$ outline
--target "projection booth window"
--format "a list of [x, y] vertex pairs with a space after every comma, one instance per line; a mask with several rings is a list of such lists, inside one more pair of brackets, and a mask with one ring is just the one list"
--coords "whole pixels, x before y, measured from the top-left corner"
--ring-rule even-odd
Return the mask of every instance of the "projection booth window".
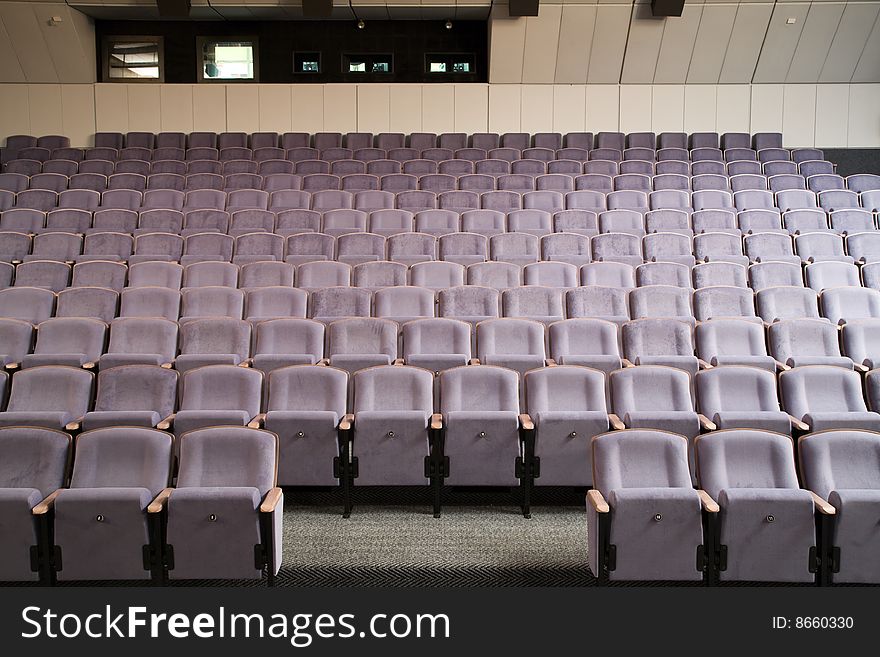
[[162, 37], [152, 36], [142, 37], [105, 37], [103, 47], [103, 80], [131, 82], [144, 81], [160, 82], [164, 80], [163, 61], [163, 44]]
[[203, 37], [198, 40], [199, 61], [199, 81], [211, 81], [215, 80], [230, 81], [258, 81], [258, 44], [256, 38], [228, 38], [220, 39]]

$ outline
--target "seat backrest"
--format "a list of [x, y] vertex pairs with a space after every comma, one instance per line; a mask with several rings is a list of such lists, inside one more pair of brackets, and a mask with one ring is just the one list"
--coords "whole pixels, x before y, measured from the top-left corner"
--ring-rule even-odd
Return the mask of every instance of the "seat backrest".
[[694, 407], [690, 390], [690, 375], [683, 370], [670, 367], [644, 365], [636, 367], [620, 369], [610, 373], [612, 396], [612, 405], [615, 413], [622, 418], [629, 412], [650, 412], [693, 411]]
[[716, 356], [727, 355], [734, 355], [741, 356], [745, 355], [756, 356], [767, 355], [763, 328], [760, 323], [735, 319], [728, 319], [722, 318], [698, 323], [695, 329], [695, 338], [698, 352], [701, 358], [709, 360]]
[[310, 317], [369, 317], [371, 308], [372, 294], [370, 290], [365, 288], [355, 288], [339, 286], [318, 289], [312, 292], [310, 302]]
[[397, 335], [398, 327], [396, 322], [383, 319], [365, 317], [359, 318], [344, 319], [332, 322], [328, 327], [328, 352], [329, 356], [344, 354], [383, 354], [392, 359], [397, 358]]
[[479, 323], [476, 328], [478, 357], [484, 360], [487, 356], [508, 355], [528, 355], [545, 357], [545, 349], [544, 327], [541, 323], [523, 319], [501, 318], [488, 320]]
[[691, 291], [680, 287], [662, 285], [652, 285], [638, 288], [631, 291], [629, 297], [630, 309], [632, 318], [651, 317], [693, 317]]
[[502, 310], [505, 317], [556, 317], [561, 318], [565, 315], [563, 291], [557, 288], [534, 285], [506, 289], [502, 293]]
[[784, 363], [790, 358], [824, 356], [840, 356], [838, 335], [835, 326], [829, 322], [823, 320], [806, 318], [783, 320], [772, 323], [768, 328], [768, 342], [771, 354], [778, 360]]
[[181, 316], [205, 316], [242, 318], [244, 295], [241, 290], [219, 286], [207, 286], [196, 288], [185, 288], [181, 294]]
[[799, 440], [799, 456], [804, 485], [824, 499], [828, 499], [831, 492], [850, 489], [867, 490], [880, 489], [880, 435], [874, 432], [851, 430], [833, 430], [809, 434]]
[[500, 367], [481, 365], [456, 367], [443, 371], [440, 375], [440, 404], [442, 413], [459, 412], [488, 412], [503, 411], [513, 413], [519, 413], [519, 377], [516, 371]]
[[310, 355], [316, 363], [323, 357], [324, 333], [324, 327], [322, 323], [310, 320], [297, 318], [278, 318], [257, 323], [254, 354], [301, 354]]
[[570, 318], [595, 317], [614, 317], [629, 318], [629, 312], [626, 289], [615, 287], [599, 285], [588, 285], [568, 290], [565, 295], [566, 305], [566, 315]]
[[592, 439], [593, 486], [606, 496], [612, 491], [629, 488], [693, 488], [688, 463], [688, 440], [680, 435], [648, 429], [631, 429], [598, 435]]
[[780, 411], [776, 382], [774, 373], [760, 368], [730, 365], [699, 371], [694, 379], [700, 411], [711, 419], [717, 412], [753, 412]]
[[634, 362], [637, 358], [645, 356], [692, 356], [694, 352], [692, 329], [687, 323], [669, 318], [646, 318], [633, 320], [622, 325], [621, 330], [621, 339], [624, 356]]
[[75, 443], [75, 458], [70, 484], [70, 488], [146, 488], [154, 497], [169, 484], [171, 472], [172, 436], [165, 432], [143, 427], [110, 427], [91, 430], [77, 436]]
[[605, 377], [603, 373], [589, 368], [572, 366], [560, 366], [531, 370], [524, 375], [528, 413], [534, 414], [544, 412], [566, 412], [564, 413], [591, 411], [606, 412], [605, 389]]
[[779, 381], [783, 405], [786, 411], [796, 417], [801, 418], [809, 413], [828, 412], [836, 413], [857, 412], [866, 412], [867, 408], [863, 397], [861, 381], [859, 373], [841, 367], [817, 365], [797, 367], [779, 374]]
[[204, 487], [255, 487], [263, 497], [275, 484], [277, 479], [278, 437], [273, 433], [263, 430], [238, 427], [213, 427], [189, 432], [180, 437], [180, 465], [177, 482], [177, 488]]
[[304, 318], [307, 313], [308, 294], [303, 290], [282, 285], [255, 288], [247, 291], [246, 300], [245, 317], [249, 319], [279, 317], [293, 317]]
[[102, 321], [96, 319], [83, 317], [57, 317], [38, 324], [36, 344], [34, 350], [34, 354], [71, 354], [82, 353], [90, 360], [96, 360], [103, 352], [107, 329], [107, 325]]
[[795, 466], [793, 444], [790, 437], [771, 432], [746, 429], [735, 429], [715, 432], [698, 437], [695, 443], [696, 461], [700, 486], [716, 499], [723, 490], [734, 488], [749, 488], [766, 489], [775, 488], [798, 489], [799, 485]]
[[32, 427], [1, 427], [0, 432], [0, 489], [25, 488], [34, 488], [44, 497], [63, 487], [69, 466], [71, 438], [68, 434], [52, 429]]
[[613, 323], [597, 319], [580, 318], [564, 320], [552, 323], [549, 327], [550, 356], [555, 359], [568, 355], [607, 355], [620, 356], [620, 350], [617, 326]]
[[430, 354], [462, 354], [469, 360], [471, 356], [471, 328], [468, 323], [448, 318], [427, 318], [404, 323], [402, 328], [403, 344], [403, 358], [408, 358], [413, 355]]
[[180, 354], [236, 354], [241, 361], [249, 357], [251, 338], [251, 324], [246, 321], [225, 317], [212, 317], [184, 323], [180, 328]]
[[358, 371], [354, 376], [354, 415], [367, 411], [381, 411], [387, 413], [397, 411], [421, 411], [427, 421], [433, 410], [433, 375], [430, 371], [416, 367], [388, 365], [368, 368]]
[[748, 288], [725, 285], [716, 285], [695, 290], [693, 300], [696, 319], [703, 321], [723, 317], [754, 317], [755, 313], [753, 292]]
[[336, 413], [337, 421], [341, 419], [346, 411], [348, 381], [349, 377], [346, 371], [331, 367], [316, 367], [308, 365], [298, 365], [273, 370], [269, 375], [267, 411], [330, 411]]
[[259, 370], [231, 365], [211, 365], [188, 370], [183, 377], [183, 389], [179, 410], [246, 410], [252, 418], [260, 412], [261, 394], [263, 375]]
[[499, 313], [500, 293], [496, 289], [474, 285], [464, 285], [441, 290], [438, 295], [439, 309], [439, 314], [444, 317], [486, 316], [497, 317]]
[[178, 326], [176, 322], [161, 318], [153, 317], [121, 317], [111, 321], [109, 344], [107, 353], [155, 353], [161, 355], [165, 362], [172, 362], [176, 355], [177, 347]]
[[374, 295], [374, 314], [378, 317], [432, 317], [434, 313], [435, 299], [433, 291], [428, 289], [410, 286], [396, 286], [377, 290]]
[[94, 376], [91, 372], [73, 367], [49, 365], [25, 369], [17, 373], [13, 378], [7, 410], [13, 412], [26, 412], [67, 411], [75, 418], [81, 417], [88, 409], [91, 402]]
[[823, 315], [833, 323], [845, 323], [850, 320], [859, 319], [875, 318], [880, 317], [880, 291], [859, 287], [839, 287], [826, 289], [820, 294]]

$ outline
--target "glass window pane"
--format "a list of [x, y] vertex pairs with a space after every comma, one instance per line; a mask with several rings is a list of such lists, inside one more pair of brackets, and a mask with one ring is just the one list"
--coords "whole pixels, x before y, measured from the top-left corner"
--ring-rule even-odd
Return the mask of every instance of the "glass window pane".
[[209, 42], [204, 45], [203, 56], [203, 71], [205, 79], [254, 79], [254, 45], [250, 42]]
[[114, 79], [159, 79], [160, 75], [159, 66], [159, 42], [117, 42], [111, 44], [108, 49], [109, 65], [109, 78]]

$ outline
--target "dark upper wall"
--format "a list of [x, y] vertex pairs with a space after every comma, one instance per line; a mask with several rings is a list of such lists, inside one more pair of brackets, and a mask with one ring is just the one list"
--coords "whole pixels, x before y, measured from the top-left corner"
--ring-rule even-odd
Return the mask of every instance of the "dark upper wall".
[[[485, 21], [456, 21], [448, 31], [442, 21], [367, 21], [365, 29], [358, 29], [354, 21], [99, 21], [95, 23], [98, 55], [97, 70], [100, 81], [103, 36], [135, 35], [164, 37], [165, 83], [197, 83], [197, 36], [255, 36], [259, 38], [259, 83], [406, 82], [487, 82], [487, 25]], [[379, 75], [342, 73], [342, 57], [344, 53], [392, 53], [394, 57], [394, 73]], [[471, 74], [431, 75], [425, 72], [424, 56], [429, 53], [475, 53], [476, 72]], [[318, 74], [293, 74], [293, 51], [316, 51], [322, 54], [322, 72]]]

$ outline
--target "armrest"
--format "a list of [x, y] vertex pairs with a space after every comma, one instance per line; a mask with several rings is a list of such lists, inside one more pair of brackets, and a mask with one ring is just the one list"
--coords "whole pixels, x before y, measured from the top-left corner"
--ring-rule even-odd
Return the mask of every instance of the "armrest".
[[148, 514], [156, 514], [161, 512], [164, 508], [173, 490], [174, 489], [169, 487], [162, 490], [148, 506], [147, 511]]
[[700, 498], [702, 508], [709, 513], [720, 513], [720, 508], [716, 501], [704, 490], [698, 489], [697, 492]]
[[856, 371], [863, 374], [868, 372], [869, 371], [870, 371], [868, 367], [863, 364], [859, 363], [854, 363], [854, 367], [855, 371]]
[[252, 367], [253, 363], [253, 359], [251, 358], [247, 358], [238, 364], [239, 367], [249, 368]]
[[8, 371], [12, 371], [16, 370], [20, 368], [20, 363], [10, 363], [5, 365], [5, 369]]
[[789, 415], [789, 418], [793, 427], [799, 431], [806, 432], [810, 431], [809, 425], [796, 418], [793, 416]]
[[821, 514], [826, 515], [836, 515], [836, 509], [825, 500], [812, 491], [809, 491], [817, 511]]
[[610, 508], [607, 502], [601, 493], [601, 492], [596, 489], [591, 489], [587, 491], [587, 500], [596, 512], [601, 514], [610, 513]]
[[32, 509], [32, 514], [35, 516], [45, 515], [53, 508], [55, 500], [62, 490], [60, 488], [49, 495]]
[[323, 358], [318, 361], [317, 365], [324, 366], [329, 366], [330, 364], [330, 359], [328, 358]]
[[65, 431], [72, 432], [76, 432], [80, 431], [83, 420], [83, 416], [70, 422], [65, 425]]
[[701, 429], [707, 431], [713, 431], [717, 429], [717, 425], [702, 414], [698, 414]]
[[776, 365], [777, 371], [787, 371], [791, 369], [791, 367], [779, 361], [775, 361]]
[[434, 430], [442, 430], [443, 426], [443, 421], [442, 414], [438, 413], [434, 413], [436, 414], [432, 414], [430, 421], [430, 428]]
[[352, 429], [355, 421], [355, 417], [354, 414], [346, 414], [340, 422], [339, 427], [340, 430], [347, 431]]
[[87, 362], [82, 365], [82, 369], [88, 370], [92, 370], [96, 369], [98, 363], [94, 362]]
[[625, 358], [621, 360], [622, 364], [624, 368], [636, 367], [635, 366], [635, 365], [629, 360]]
[[626, 428], [625, 425], [616, 414], [612, 413], [608, 415], [609, 424], [613, 430], [623, 430]]
[[549, 358], [550, 359], [545, 359], [545, 366], [549, 367], [553, 367], [557, 366], [555, 359]]
[[392, 365], [397, 366], [401, 366], [405, 365], [405, 362], [403, 358], [398, 358], [393, 360]]
[[173, 426], [175, 414], [172, 414], [167, 417], [158, 423], [156, 428], [163, 431], [169, 431]]
[[517, 417], [519, 418], [520, 427], [525, 430], [530, 431], [534, 430], [534, 423], [531, 418], [528, 414], [521, 414]]
[[279, 487], [274, 487], [267, 493], [259, 509], [261, 513], [273, 513], [282, 497], [282, 489]]
[[252, 421], [248, 423], [247, 427], [253, 429], [259, 429], [263, 427], [265, 422], [266, 417], [266, 413], [261, 413], [256, 416]]
[[172, 362], [168, 362], [160, 364], [160, 367], [164, 369], [173, 369], [174, 364], [173, 361]]
[[714, 367], [710, 363], [702, 359], [698, 359], [698, 362], [699, 368], [705, 370], [711, 369]]
[[479, 359], [477, 358], [472, 358], [468, 360], [468, 365], [479, 365], [481, 364]]

